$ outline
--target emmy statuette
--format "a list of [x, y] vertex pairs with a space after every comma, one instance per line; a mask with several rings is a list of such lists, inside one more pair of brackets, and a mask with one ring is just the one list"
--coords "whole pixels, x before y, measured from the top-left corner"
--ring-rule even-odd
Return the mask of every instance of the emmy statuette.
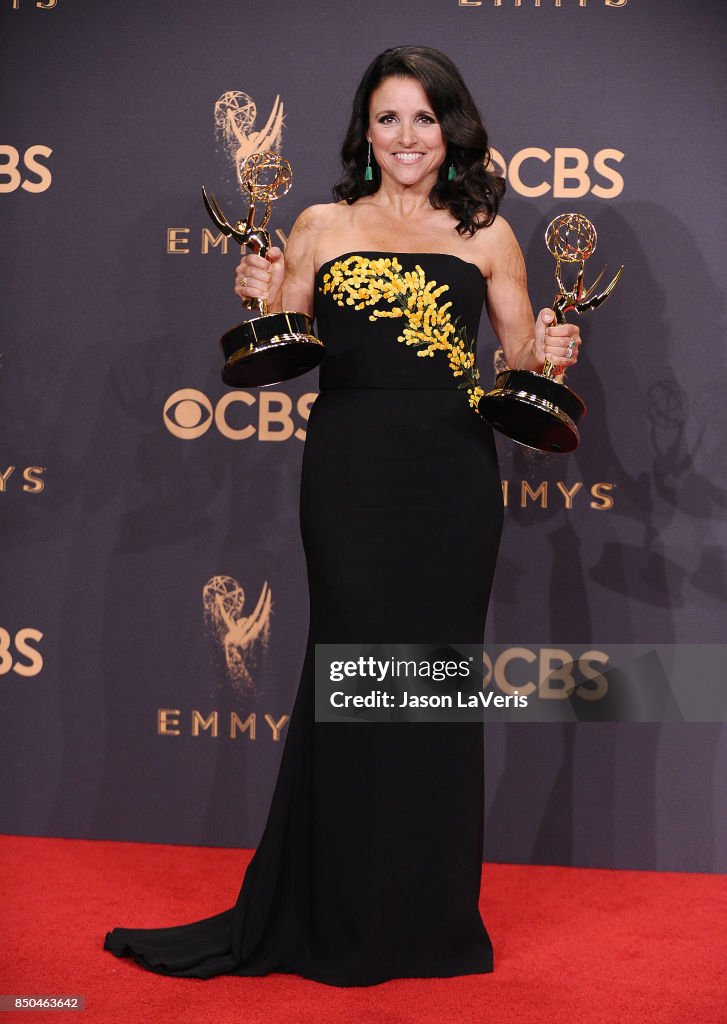
[[[494, 387], [479, 400], [478, 411], [493, 427], [521, 445], [550, 453], [563, 453], [575, 450], [580, 440], [578, 425], [586, 410], [585, 404], [578, 394], [554, 378], [562, 374], [563, 370], [546, 360], [541, 372], [527, 370], [507, 369], [497, 374]], [[595, 250], [597, 239], [595, 227], [584, 215], [576, 213], [566, 213], [557, 217], [549, 224], [545, 234], [546, 246], [556, 261], [555, 276], [559, 290], [553, 301], [556, 325], [566, 323], [565, 315], [570, 309], [579, 314], [599, 307], [613, 291], [623, 272], [622, 265], [613, 279], [600, 294], [592, 294], [606, 271], [605, 266], [590, 288], [584, 290], [583, 276], [585, 263]], [[562, 264], [577, 264], [577, 271], [574, 283], [570, 289], [563, 281]]]
[[[242, 302], [245, 308], [257, 311], [258, 315], [232, 328], [222, 336], [221, 343], [226, 360], [222, 372], [223, 383], [233, 387], [267, 386], [298, 376], [316, 366], [323, 357], [325, 350], [322, 342], [313, 335], [311, 319], [307, 314], [289, 311], [268, 313], [266, 300], [247, 299]], [[209, 216], [220, 231], [264, 258], [270, 247], [270, 235], [266, 228], [270, 215], [272, 202], [287, 193], [292, 183], [292, 170], [289, 162], [273, 151], [251, 154], [239, 167], [239, 182], [251, 198], [246, 219], [231, 225], [224, 216], [214, 196], [202, 188], [203, 200]], [[265, 203], [265, 211], [260, 224], [255, 224], [255, 203]]]

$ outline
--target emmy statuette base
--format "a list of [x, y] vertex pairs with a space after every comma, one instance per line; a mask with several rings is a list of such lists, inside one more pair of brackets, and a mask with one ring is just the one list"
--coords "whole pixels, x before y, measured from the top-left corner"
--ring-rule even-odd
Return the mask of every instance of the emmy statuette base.
[[222, 381], [230, 387], [260, 387], [272, 385], [301, 375], [319, 364], [325, 353], [324, 344], [312, 334], [311, 318], [304, 314], [295, 312], [272, 313], [246, 321], [229, 330], [220, 340], [226, 359], [222, 372]]
[[577, 425], [586, 411], [585, 403], [577, 394], [565, 385], [534, 371], [509, 369], [497, 374], [494, 388], [480, 399], [477, 410], [491, 426], [520, 444], [533, 449], [555, 453], [569, 453], [578, 446], [580, 438]]

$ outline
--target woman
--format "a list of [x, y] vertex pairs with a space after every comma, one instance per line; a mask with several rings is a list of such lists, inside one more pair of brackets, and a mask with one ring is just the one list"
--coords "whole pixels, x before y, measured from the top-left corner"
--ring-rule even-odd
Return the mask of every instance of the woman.
[[314, 314], [327, 351], [320, 369], [320, 391], [308, 423], [300, 496], [301, 527], [310, 588], [310, 627], [306, 655], [266, 829], [247, 870], [235, 907], [200, 922], [164, 929], [114, 929], [104, 947], [159, 973], [197, 977], [291, 972], [334, 985], [370, 985], [392, 978], [487, 973], [493, 969], [492, 944], [478, 911], [483, 835], [483, 726], [473, 723], [315, 722], [313, 700], [315, 643], [481, 643], [503, 517], [499, 472], [491, 428], [475, 412], [480, 390], [473, 354], [483, 301], [510, 367], [540, 369], [546, 358], [565, 369], [577, 361], [579, 328], [555, 323], [551, 309], [532, 317], [521, 250], [497, 208], [505, 183], [492, 173], [486, 134], [470, 94], [449, 58], [427, 47], [398, 47], [379, 56], [367, 70], [356, 94], [343, 150], [344, 176], [334, 191], [339, 202], [309, 208], [297, 219], [284, 252], [271, 248], [267, 260], [248, 253], [236, 269], [236, 292], [242, 299], [267, 298], [270, 310], [294, 309]]

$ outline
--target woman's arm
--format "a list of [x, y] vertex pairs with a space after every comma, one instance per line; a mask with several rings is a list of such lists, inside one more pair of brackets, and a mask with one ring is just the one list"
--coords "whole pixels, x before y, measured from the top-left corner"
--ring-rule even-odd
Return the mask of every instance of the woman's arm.
[[490, 275], [488, 279], [487, 302], [488, 315], [510, 368], [541, 371], [546, 357], [556, 366], [569, 367], [577, 361], [580, 342], [580, 332], [577, 325], [569, 324], [556, 325], [554, 311], [548, 308], [541, 309], [535, 321], [527, 289], [527, 277], [523, 255], [513, 232], [505, 220], [498, 216], [495, 221], [486, 231]]

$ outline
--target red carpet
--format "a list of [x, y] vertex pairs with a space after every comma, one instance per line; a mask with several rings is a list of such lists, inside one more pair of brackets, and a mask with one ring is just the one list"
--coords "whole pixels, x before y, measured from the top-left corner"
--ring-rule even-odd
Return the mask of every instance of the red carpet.
[[314, 1024], [400, 1024], [616, 1024], [727, 1024], [727, 876], [485, 864], [481, 908], [495, 947], [494, 974], [450, 979], [397, 980], [369, 988], [340, 989], [283, 974], [257, 978], [174, 979], [152, 974], [101, 949], [105, 932], [114, 925], [154, 927], [182, 923], [224, 910], [234, 903], [250, 851], [81, 840], [4, 836], [0, 838], [2, 858], [2, 940], [0, 984], [1, 994], [76, 994], [86, 996], [86, 1012], [9, 1012], [0, 1014], [0, 1024], [17, 1020], [122, 1024], [224, 1024], [228, 1022]]

